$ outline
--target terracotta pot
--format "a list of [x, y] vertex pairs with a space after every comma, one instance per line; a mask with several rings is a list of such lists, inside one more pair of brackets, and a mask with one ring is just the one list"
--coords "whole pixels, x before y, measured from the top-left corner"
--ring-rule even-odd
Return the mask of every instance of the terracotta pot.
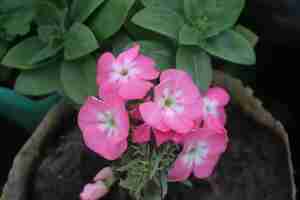
[[[173, 189], [179, 185], [170, 184], [170, 191], [167, 199], [177, 200], [194, 199], [208, 200], [223, 199], [238, 200], [242, 199], [275, 200], [279, 199], [296, 200], [296, 194], [288, 135], [280, 122], [273, 118], [271, 114], [263, 108], [262, 102], [254, 97], [252, 89], [244, 87], [241, 82], [219, 71], [214, 71], [214, 84], [227, 88], [232, 97], [232, 103], [228, 108], [228, 128], [230, 140], [229, 148], [220, 161], [213, 176], [208, 180], [196, 181], [194, 189], [190, 189], [185, 186]], [[65, 102], [63, 101], [53, 107], [27, 142], [16, 156], [6, 184], [4, 188], [2, 198], [6, 200], [19, 200], [78, 199], [78, 195], [83, 185], [102, 167], [107, 165], [101, 158], [90, 151], [83, 145], [80, 132], [76, 125], [76, 112]], [[104, 199], [128, 199], [127, 195], [117, 188], [114, 188], [110, 195]]]

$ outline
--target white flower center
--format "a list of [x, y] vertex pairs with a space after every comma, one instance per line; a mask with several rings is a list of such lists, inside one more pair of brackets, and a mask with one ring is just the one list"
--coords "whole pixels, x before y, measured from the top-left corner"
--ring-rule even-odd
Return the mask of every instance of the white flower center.
[[168, 115], [173, 115], [176, 113], [180, 113], [184, 111], [184, 107], [182, 104], [178, 103], [178, 99], [182, 96], [182, 92], [180, 90], [174, 91], [176, 92], [169, 90], [171, 89], [166, 88], [165, 90], [164, 88], [163, 94], [159, 101], [159, 105], [165, 110]]
[[139, 72], [140, 71], [136, 68], [136, 64], [133, 62], [126, 62], [122, 64], [113, 64], [112, 69], [113, 67], [113, 72], [112, 70], [111, 75], [110, 80], [113, 82], [126, 82], [130, 79], [135, 77]]
[[115, 134], [117, 129], [117, 125], [112, 113], [108, 111], [102, 113], [98, 113], [97, 118], [100, 125], [99, 126], [100, 129], [106, 133], [109, 137], [114, 135]]
[[202, 106], [204, 106], [204, 110], [203, 111], [205, 116], [209, 114], [213, 114], [211, 115], [216, 116], [218, 115], [217, 106], [218, 108], [218, 102], [214, 101], [204, 97], [203, 100], [204, 105]]
[[199, 142], [190, 146], [188, 152], [186, 153], [185, 154], [183, 158], [186, 165], [187, 165], [190, 167], [195, 164], [196, 165], [200, 165], [204, 162], [203, 161], [207, 155], [208, 151], [208, 145], [204, 142]]

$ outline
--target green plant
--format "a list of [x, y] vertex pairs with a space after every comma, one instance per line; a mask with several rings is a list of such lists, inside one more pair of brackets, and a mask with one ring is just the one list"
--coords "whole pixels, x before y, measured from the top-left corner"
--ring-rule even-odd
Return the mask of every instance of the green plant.
[[[198, 86], [205, 92], [212, 80], [212, 64], [220, 59], [225, 61], [224, 66], [233, 63], [244, 65], [255, 65], [255, 54], [253, 48], [258, 38], [252, 32], [241, 25], [237, 25], [237, 21], [244, 7], [245, 0], [84, 0], [0, 0], [1, 5], [0, 12], [0, 50], [3, 55], [2, 64], [7, 67], [22, 70], [16, 82], [15, 90], [23, 94], [36, 96], [45, 95], [57, 91], [72, 99], [76, 104], [82, 104], [86, 97], [97, 93], [95, 80], [96, 62], [99, 53], [108, 50], [119, 52], [127, 47], [133, 42], [140, 42], [144, 54], [152, 56], [158, 63], [158, 67], [163, 68], [177, 66], [190, 72]], [[7, 43], [3, 49], [4, 40]]]

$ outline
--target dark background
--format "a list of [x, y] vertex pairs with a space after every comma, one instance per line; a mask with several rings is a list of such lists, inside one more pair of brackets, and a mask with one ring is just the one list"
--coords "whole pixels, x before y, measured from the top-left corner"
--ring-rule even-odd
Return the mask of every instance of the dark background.
[[[275, 117], [283, 122], [289, 134], [293, 155], [293, 162], [297, 171], [299, 168], [299, 162], [296, 158], [298, 126], [296, 119], [299, 101], [298, 92], [299, 81], [300, 81], [298, 60], [300, 56], [300, 1], [294, 0], [247, 0], [247, 5], [240, 22], [250, 28], [259, 35], [260, 39], [256, 48], [257, 58], [257, 63], [255, 67], [255, 71], [245, 68], [245, 73], [249, 72], [249, 76], [256, 75], [256, 81], [250, 81], [249, 84], [255, 91], [255, 95], [262, 99], [266, 108], [272, 112]], [[30, 134], [3, 119], [0, 119], [1, 135], [1, 170], [0, 185], [5, 182], [8, 170], [12, 164], [13, 157], [29, 135]], [[296, 173], [297, 182], [299, 183], [299, 175]]]

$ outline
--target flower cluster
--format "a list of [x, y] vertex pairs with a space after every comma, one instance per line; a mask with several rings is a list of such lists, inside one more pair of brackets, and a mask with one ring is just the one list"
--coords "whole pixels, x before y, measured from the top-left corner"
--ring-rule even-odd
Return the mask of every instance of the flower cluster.
[[99, 97], [89, 97], [79, 112], [78, 123], [82, 131], [85, 144], [92, 150], [108, 160], [115, 160], [120, 158], [127, 149], [129, 140], [138, 144], [148, 143], [153, 137], [157, 147], [167, 142], [172, 142], [179, 146], [181, 150], [176, 160], [169, 170], [168, 181], [185, 181], [192, 173], [195, 177], [204, 178], [210, 176], [221, 154], [225, 151], [228, 141], [227, 132], [225, 128], [226, 116], [224, 107], [228, 104], [230, 97], [224, 89], [217, 87], [210, 88], [205, 94], [201, 93], [189, 74], [182, 70], [170, 69], [160, 72], [156, 67], [155, 61], [151, 58], [141, 54], [140, 45], [136, 44], [116, 57], [109, 53], [104, 53], [99, 59], [97, 65], [97, 83], [99, 87]]

